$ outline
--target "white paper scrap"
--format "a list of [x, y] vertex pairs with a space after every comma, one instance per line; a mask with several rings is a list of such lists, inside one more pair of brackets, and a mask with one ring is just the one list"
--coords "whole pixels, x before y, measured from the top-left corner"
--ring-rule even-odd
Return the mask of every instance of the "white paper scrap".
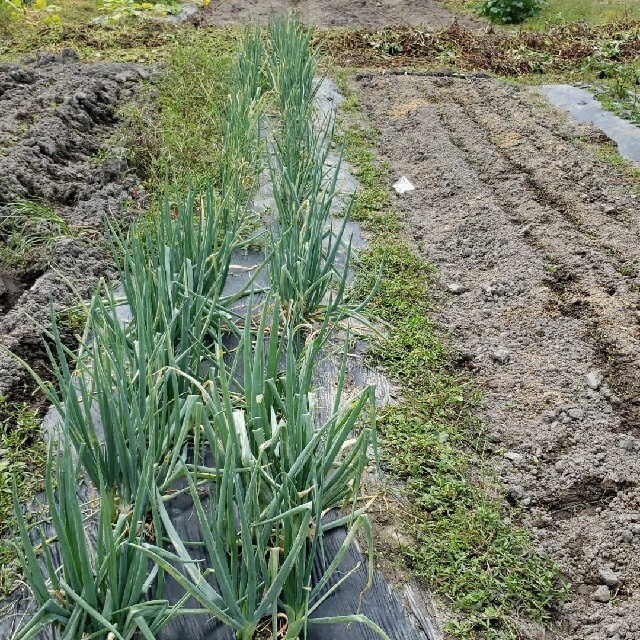
[[398, 194], [403, 194], [415, 190], [414, 185], [410, 182], [408, 178], [403, 176], [392, 186]]

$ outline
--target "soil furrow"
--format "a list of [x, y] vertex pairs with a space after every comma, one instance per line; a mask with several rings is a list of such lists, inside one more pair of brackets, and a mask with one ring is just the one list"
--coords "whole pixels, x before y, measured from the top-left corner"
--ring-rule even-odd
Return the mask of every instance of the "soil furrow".
[[[519, 138], [511, 123], [517, 113], [529, 114], [525, 105], [512, 99], [508, 113], [498, 119], [483, 111], [470, 108], [463, 109], [463, 121], [475, 123], [482, 136], [481, 144], [466, 149], [471, 156], [475, 148], [484, 150], [491, 161], [486, 163], [474, 157], [475, 164], [493, 187], [503, 203], [526, 228], [526, 236], [550, 258], [550, 286], [557, 297], [557, 304], [549, 310], [584, 319], [587, 333], [610, 357], [601, 359], [603, 367], [610, 372], [607, 380], [622, 399], [615, 407], [623, 419], [621, 431], [629, 430], [638, 436], [640, 421], [638, 402], [640, 395], [637, 355], [640, 351], [638, 319], [638, 244], [640, 237], [636, 199], [614, 182], [605, 194], [601, 187], [593, 187], [603, 180], [601, 165], [596, 162], [580, 182], [566, 179], [562, 166], [552, 165], [548, 171], [540, 170], [536, 148], [554, 148], [544, 140], [551, 137], [547, 125], [530, 126], [530, 137]], [[523, 206], [505, 185], [504, 174], [521, 179], [522, 187], [533, 192]], [[615, 214], [628, 221], [626, 224], [605, 214], [611, 207], [592, 197], [586, 202], [580, 199], [585, 192], [600, 193], [603, 199], [616, 202]], [[521, 139], [516, 151], [509, 147], [501, 148], [499, 140]], [[575, 254], [567, 254], [566, 247], [576, 246]], [[564, 180], [562, 189], [555, 188], [560, 180]], [[494, 167], [507, 167], [496, 174]], [[542, 146], [534, 141], [543, 140]]]
[[619, 178], [584, 145], [574, 139], [594, 132], [570, 125], [563, 115], [541, 104], [541, 97], [492, 80], [442, 78], [388, 77], [363, 74], [357, 84], [364, 112], [380, 133], [380, 154], [390, 165], [394, 179], [405, 174], [417, 189], [397, 200], [424, 259], [439, 267], [444, 294], [439, 314], [485, 393], [484, 418], [507, 500], [521, 508], [542, 549], [554, 557], [573, 587], [557, 626], [561, 638], [640, 638], [639, 596], [640, 500], [637, 419], [637, 387], [634, 381], [640, 354], [637, 319], [638, 291], [634, 277], [619, 272], [626, 264], [629, 274], [638, 264], [638, 216], [632, 185]]

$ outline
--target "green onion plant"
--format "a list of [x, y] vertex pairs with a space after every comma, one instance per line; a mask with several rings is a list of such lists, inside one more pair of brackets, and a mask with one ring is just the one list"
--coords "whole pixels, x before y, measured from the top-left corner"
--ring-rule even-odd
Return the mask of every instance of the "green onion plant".
[[[65, 348], [54, 313], [50, 335], [54, 348], [47, 348], [56, 382], [54, 386], [46, 384], [32, 371], [36, 380], [64, 420], [66, 436], [70, 438], [77, 451], [80, 463], [95, 486], [103, 486], [111, 496], [130, 504], [136, 496], [149, 458], [153, 467], [154, 481], [162, 487], [170, 480], [179, 458], [184, 456], [199, 419], [200, 405], [197, 394], [189, 394], [181, 370], [198, 375], [200, 364], [209, 350], [194, 341], [191, 350], [178, 351], [172, 338], [179, 319], [183, 320], [180, 310], [175, 313], [165, 333], [158, 334], [144, 322], [148, 318], [140, 311], [137, 322], [121, 323], [117, 317], [117, 303], [111, 291], [105, 287], [96, 292], [89, 307], [87, 325], [77, 353]], [[136, 304], [144, 308], [144, 300], [136, 300]]]
[[350, 241], [344, 236], [351, 207], [348, 203], [341, 222], [333, 222], [333, 206], [336, 198], [341, 164], [341, 153], [332, 167], [328, 161], [333, 137], [333, 120], [330, 114], [324, 117], [318, 117], [315, 101], [322, 79], [317, 79], [318, 59], [310, 45], [311, 33], [304, 29], [296, 17], [284, 19], [274, 18], [269, 24], [270, 50], [267, 66], [269, 79], [281, 119], [280, 125], [274, 132], [269, 164], [277, 215], [277, 224], [273, 225], [270, 235], [270, 269], [272, 285], [285, 301], [296, 301], [301, 317], [308, 318], [321, 309], [325, 310], [330, 295], [334, 306], [340, 306], [343, 301], [351, 254]]
[[[237, 521], [228, 520], [227, 543], [233, 549], [232, 541], [243, 538], [246, 525], [252, 530], [266, 519], [274, 525], [276, 514], [284, 514], [271, 536], [278, 540], [286, 573], [277, 596], [277, 605], [272, 613], [285, 612], [292, 638], [299, 637], [314, 620], [309, 617], [337, 586], [326, 589], [358, 531], [363, 530], [372, 552], [371, 533], [365, 510], [357, 505], [361, 484], [371, 456], [376, 457], [375, 420], [375, 396], [373, 386], [347, 400], [343, 395], [347, 362], [345, 353], [341, 367], [333, 410], [323, 424], [316, 424], [315, 395], [312, 390], [314, 370], [330, 334], [328, 317], [306, 341], [299, 334], [304, 327], [279, 326], [280, 310], [278, 300], [267, 296], [256, 320], [251, 303], [233, 362], [227, 367], [221, 350], [218, 355], [219, 361], [208, 382], [199, 386], [210, 417], [201, 423], [210, 460], [224, 460], [224, 466], [195, 466], [190, 468], [192, 487], [199, 476], [219, 478], [230, 469], [237, 469], [236, 484], [245, 505], [251, 495], [253, 511]], [[323, 553], [323, 536], [328, 530], [345, 525], [349, 527], [347, 539], [317, 584], [312, 584], [312, 569], [316, 558]], [[328, 510], [346, 508], [346, 515], [330, 522], [323, 517]], [[200, 578], [192, 573], [188, 589], [192, 596]], [[225, 621], [209, 601], [206, 609]], [[193, 562], [183, 554], [181, 561], [190, 567]], [[220, 537], [220, 529], [211, 532], [215, 540]], [[221, 568], [212, 565], [211, 569], [218, 575]], [[268, 585], [270, 577], [262, 575], [262, 580]], [[302, 342], [302, 355], [296, 355]], [[323, 624], [336, 621], [324, 618]], [[301, 535], [306, 543], [300, 545]]]
[[[119, 510], [114, 522], [111, 499], [104, 487], [99, 490], [99, 511], [96, 528], [93, 515], [83, 513], [77, 494], [78, 473], [73, 461], [69, 438], [65, 438], [62, 444], [51, 443], [46, 478], [46, 494], [50, 510], [53, 538], [47, 539], [43, 530], [39, 534], [40, 545], [33, 544], [25, 523], [14, 486], [14, 503], [20, 533], [24, 573], [39, 606], [38, 612], [18, 633], [15, 640], [28, 640], [37, 636], [50, 623], [60, 628], [62, 640], [81, 638], [129, 640], [140, 637], [151, 640], [183, 603], [173, 608], [159, 594], [153, 601], [149, 596], [152, 583], [162, 584], [161, 573], [135, 545], [143, 542], [150, 484], [152, 477], [152, 463], [147, 463], [145, 479], [140, 483], [133, 504]], [[59, 569], [54, 565], [53, 544], [57, 545], [62, 564]], [[40, 546], [42, 560], [38, 560], [36, 547]], [[57, 493], [54, 489], [54, 477], [57, 481]]]

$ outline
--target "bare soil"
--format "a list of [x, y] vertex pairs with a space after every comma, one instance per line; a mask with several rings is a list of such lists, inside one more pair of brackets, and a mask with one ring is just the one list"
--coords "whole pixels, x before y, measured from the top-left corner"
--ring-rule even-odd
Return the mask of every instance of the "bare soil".
[[417, 2], [410, 0], [222, 0], [212, 3], [204, 10], [194, 15], [193, 20], [199, 24], [207, 25], [211, 24], [226, 25], [242, 23], [252, 20], [265, 23], [273, 13], [297, 12], [306, 24], [322, 28], [333, 28], [356, 27], [378, 28], [391, 25], [406, 25], [434, 30], [446, 28], [455, 20], [466, 26], [477, 26], [480, 22], [456, 15], [445, 8], [435, 0], [421, 0]]
[[[1, 64], [0, 70], [0, 216], [12, 215], [12, 203], [26, 199], [42, 203], [64, 216], [72, 233], [26, 256], [26, 264], [0, 264], [0, 344], [28, 361], [37, 371], [46, 372], [47, 360], [38, 324], [48, 326], [51, 301], [58, 312], [91, 293], [100, 277], [113, 277], [110, 258], [104, 242], [104, 219], [107, 215], [116, 220], [124, 219], [123, 201], [141, 198], [135, 177], [128, 175], [126, 159], [110, 146], [109, 138], [117, 128], [119, 105], [132, 98], [137, 87], [148, 71], [134, 65], [112, 64], [80, 64], [74, 51], [66, 50], [59, 55], [40, 53], [19, 64]], [[0, 353], [0, 395], [11, 401], [29, 398], [33, 385], [25, 371], [3, 349]]]
[[640, 279], [640, 215], [637, 185], [597, 158], [590, 143], [608, 143], [591, 127], [573, 124], [532, 89], [508, 85], [489, 78], [396, 76], [360, 73], [353, 82], [369, 124], [379, 130], [379, 156], [390, 165], [393, 180], [406, 175], [417, 189], [396, 199], [408, 233], [425, 260], [439, 267], [442, 295], [439, 316], [485, 396], [483, 416], [505, 499], [520, 509], [541, 550], [553, 557], [571, 585], [571, 594], [557, 622], [557, 637], [569, 640], [640, 639]]

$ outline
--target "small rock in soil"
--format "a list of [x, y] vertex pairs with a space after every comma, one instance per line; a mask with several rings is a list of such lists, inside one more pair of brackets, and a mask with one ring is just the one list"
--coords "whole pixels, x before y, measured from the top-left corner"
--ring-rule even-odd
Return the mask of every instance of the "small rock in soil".
[[618, 443], [621, 448], [627, 451], [631, 452], [639, 448], [637, 441], [631, 436], [624, 435], [620, 437]]
[[507, 493], [507, 497], [513, 501], [518, 502], [522, 501], [525, 495], [525, 492], [522, 486], [518, 485], [511, 487]]
[[592, 600], [599, 602], [605, 603], [609, 601], [611, 597], [611, 593], [609, 587], [605, 585], [600, 585], [592, 595]]
[[577, 408], [573, 408], [573, 409], [568, 410], [567, 414], [571, 419], [576, 420], [582, 420], [584, 417], [584, 411], [581, 409]]
[[603, 568], [599, 570], [599, 577], [603, 584], [609, 587], [614, 588], [620, 584], [620, 580], [617, 574], [610, 569]]
[[594, 390], [599, 389], [602, 384], [603, 379], [601, 374], [597, 371], [593, 371], [586, 375], [586, 382], [588, 387]]
[[524, 457], [524, 456], [516, 452], [510, 451], [509, 451], [504, 454], [505, 458], [511, 461], [515, 464], [518, 464], [523, 461]]
[[467, 287], [459, 283], [452, 283], [447, 286], [448, 291], [452, 294], [455, 295], [460, 295], [468, 291]]
[[505, 349], [499, 349], [490, 354], [490, 356], [493, 361], [499, 364], [505, 364], [509, 363], [511, 359], [511, 355], [509, 351]]
[[521, 622], [518, 626], [518, 636], [524, 640], [545, 640], [546, 634], [544, 627], [538, 623], [526, 621], [528, 622]]

